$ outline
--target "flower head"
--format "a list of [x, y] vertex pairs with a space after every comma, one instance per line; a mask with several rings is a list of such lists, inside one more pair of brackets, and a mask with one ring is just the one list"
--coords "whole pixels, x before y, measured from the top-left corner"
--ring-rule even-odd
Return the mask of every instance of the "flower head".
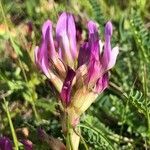
[[[113, 31], [112, 25], [110, 21], [106, 23], [105, 30], [105, 42], [101, 41], [98, 34], [98, 29], [96, 23], [92, 21], [89, 21], [87, 26], [89, 34], [88, 41], [86, 41], [78, 48], [77, 43], [76, 34], [76, 29], [73, 15], [65, 12], [60, 15], [56, 27], [56, 38], [57, 39], [53, 40], [52, 28], [52, 24], [49, 20], [45, 22], [42, 28], [42, 38], [40, 46], [35, 48], [35, 59], [36, 63], [43, 72], [50, 80], [56, 88], [60, 94], [60, 98], [64, 106], [68, 108], [68, 110], [72, 116], [78, 116], [82, 114], [91, 104], [97, 97], [99, 93], [103, 92], [108, 86], [108, 72], [115, 64], [118, 53], [119, 52], [118, 47], [111, 48], [111, 38]], [[54, 43], [54, 40], [57, 44], [57, 47]]]
[[21, 140], [21, 142], [24, 146], [24, 149], [27, 150], [33, 150], [33, 145], [31, 141], [26, 139], [22, 139], [24, 140]]
[[[13, 150], [13, 143], [12, 145], [13, 142], [7, 137], [1, 137], [0, 140], [0, 150]], [[21, 141], [21, 142], [24, 146], [25, 150], [33, 150], [33, 145], [31, 141], [24, 139], [22, 140]]]
[[1, 137], [0, 140], [0, 149], [3, 150], [12, 150], [12, 144], [10, 140], [8, 139], [10, 138], [5, 137]]

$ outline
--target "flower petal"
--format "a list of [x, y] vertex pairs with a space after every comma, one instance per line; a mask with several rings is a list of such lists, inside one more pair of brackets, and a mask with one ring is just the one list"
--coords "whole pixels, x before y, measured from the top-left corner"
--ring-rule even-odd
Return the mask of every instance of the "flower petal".
[[105, 28], [105, 37], [104, 52], [102, 58], [103, 68], [107, 70], [108, 65], [111, 57], [111, 43], [110, 42], [112, 34], [112, 26], [111, 22], [107, 22]]
[[108, 73], [109, 72], [105, 73], [102, 77], [98, 79], [96, 84], [95, 87], [94, 91], [97, 93], [102, 93], [108, 86], [109, 78], [108, 77]]
[[100, 63], [93, 58], [94, 59], [90, 59], [90, 62], [88, 66], [88, 73], [86, 82], [88, 82], [88, 86], [90, 87], [94, 87], [92, 86], [95, 85], [96, 82], [99, 77], [100, 73], [101, 67]]
[[100, 53], [99, 49], [100, 49], [99, 43], [98, 30], [95, 23], [91, 21], [88, 23], [89, 35], [89, 42], [90, 56], [89, 60], [88, 69], [87, 81], [90, 87], [94, 85], [99, 77], [100, 72], [101, 68], [100, 60], [99, 56], [100, 58]]
[[10, 138], [5, 137], [1, 137], [0, 140], [0, 149], [3, 150], [12, 150], [12, 144], [10, 140], [8, 139]]
[[54, 61], [55, 61], [56, 57], [56, 53], [54, 45], [54, 43], [52, 35], [52, 22], [51, 24], [50, 20], [48, 20], [43, 24], [42, 29], [42, 40], [41, 44], [39, 48], [37, 47], [36, 46], [35, 53], [35, 60], [36, 62], [47, 77], [49, 77], [49, 68], [50, 70], [49, 58]]
[[47, 38], [46, 34], [48, 27], [49, 29], [51, 25], [51, 21], [50, 20], [46, 20], [48, 21], [45, 21], [42, 27], [42, 38], [45, 39]]
[[70, 107], [68, 107], [68, 109], [72, 109], [70, 113], [72, 113], [72, 117], [71, 115], [72, 119], [70, 120], [73, 120], [77, 118], [84, 112], [88, 109], [91, 104], [95, 101], [98, 96], [98, 94], [97, 93], [92, 91], [93, 90], [89, 91], [89, 89], [85, 86], [81, 88], [78, 88], [74, 95], [73, 95]]
[[106, 24], [105, 29], [105, 36], [110, 36], [111, 38], [113, 31], [113, 27], [111, 22], [109, 20]]
[[67, 107], [70, 103], [70, 99], [72, 87], [72, 82], [74, 78], [76, 73], [69, 67], [68, 66], [68, 71], [65, 81], [64, 81], [62, 89], [60, 95], [62, 101]]
[[75, 77], [76, 80], [73, 80], [73, 85], [75, 83], [76, 84], [76, 88], [79, 88], [84, 86], [85, 85], [85, 81], [87, 77], [87, 65], [85, 64], [81, 65], [76, 71], [76, 77], [75, 75], [76, 79]]
[[[59, 48], [61, 55], [62, 53], [62, 58], [65, 62], [72, 67], [74, 64], [74, 60], [78, 59], [77, 58], [78, 52], [77, 53], [76, 40], [76, 32], [74, 20], [72, 15], [68, 13], [62, 13], [57, 23], [56, 30], [56, 35], [60, 48], [60, 50]], [[64, 52], [61, 52], [62, 51]]]
[[89, 36], [92, 34], [96, 34], [98, 37], [98, 30], [96, 25], [95, 22], [91, 21], [90, 22], [89, 20], [88, 25]]
[[38, 53], [39, 51], [38, 57], [39, 55], [38, 63], [41, 69], [48, 78], [49, 76], [49, 71], [50, 65], [49, 64], [48, 55], [47, 46], [45, 41], [43, 41], [40, 48], [39, 47]]
[[90, 55], [90, 50], [89, 49], [88, 42], [86, 42], [82, 45], [84, 46], [81, 46], [79, 53], [78, 60], [78, 68], [82, 65], [86, 63], [88, 63]]
[[119, 47], [117, 46], [113, 48], [111, 52], [111, 55], [107, 68], [108, 71], [110, 69], [115, 65], [116, 61], [119, 51]]
[[[43, 34], [43, 38], [45, 35], [45, 40], [47, 48], [48, 49], [45, 49], [48, 53], [49, 58], [48, 59], [52, 60], [49, 62], [52, 62], [57, 70], [59, 75], [63, 76], [63, 78], [66, 74], [64, 73], [66, 72], [65, 67], [63, 63], [60, 59], [57, 52], [55, 50], [55, 45], [57, 44], [55, 41], [55, 44], [53, 40], [52, 29], [52, 24], [49, 20], [45, 22], [42, 29]], [[46, 29], [47, 27], [47, 31]]]
[[42, 30], [42, 34], [43, 38], [45, 41], [47, 45], [48, 55], [49, 53], [50, 59], [52, 59], [54, 61], [56, 54], [54, 43], [52, 32], [52, 24], [50, 20], [47, 20], [43, 25]]
[[49, 73], [49, 77], [50, 75], [49, 79], [50, 77], [51, 82], [55, 88], [56, 88], [59, 93], [61, 92], [63, 84], [62, 79], [61, 81], [60, 77], [57, 76], [59, 75], [57, 75], [53, 72], [50, 70]]
[[104, 49], [104, 53], [102, 57], [103, 68], [105, 71], [110, 69], [115, 65], [117, 56], [119, 52], [119, 48], [117, 47], [116, 47], [112, 49], [111, 50], [111, 46], [110, 39], [111, 41], [112, 31], [113, 31], [111, 22], [108, 22], [105, 27], [105, 40]]

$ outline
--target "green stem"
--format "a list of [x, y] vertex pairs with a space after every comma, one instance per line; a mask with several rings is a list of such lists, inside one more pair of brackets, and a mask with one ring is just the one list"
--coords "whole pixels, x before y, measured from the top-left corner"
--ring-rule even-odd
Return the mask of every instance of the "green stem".
[[66, 113], [65, 117], [66, 115], [66, 121], [67, 131], [66, 142], [66, 146], [68, 150], [73, 150], [73, 147], [71, 137], [71, 130], [70, 121], [68, 116]]
[[146, 71], [146, 67], [144, 64], [144, 74], [143, 78], [144, 88], [143, 86], [144, 92], [144, 96], [146, 108], [147, 122], [148, 130], [148, 134], [150, 137], [150, 117], [148, 108], [147, 104], [148, 106], [147, 95], [148, 91], [147, 90], [147, 86], [146, 77], [147, 79]]
[[23, 75], [26, 82], [28, 82], [27, 76], [24, 69], [22, 61], [19, 59], [18, 58], [19, 65], [22, 70]]
[[30, 105], [32, 105], [32, 107], [36, 120], [39, 121], [40, 119], [35, 106], [34, 102]]
[[80, 136], [83, 146], [84, 144], [85, 150], [89, 150], [87, 145], [84, 139], [80, 133]]
[[11, 118], [9, 111], [8, 104], [5, 99], [6, 98], [3, 98], [4, 102], [4, 109], [7, 115], [7, 116], [9, 123], [12, 135], [15, 147], [15, 150], [19, 150], [18, 146], [18, 142], [16, 134], [14, 128]]
[[74, 127], [73, 129], [70, 118], [67, 112], [64, 114], [64, 117], [62, 121], [63, 121], [62, 124], [62, 129], [64, 133], [66, 136], [66, 149], [69, 150], [78, 150], [79, 143], [80, 139], [80, 137], [76, 131], [75, 129], [77, 129], [77, 127]]

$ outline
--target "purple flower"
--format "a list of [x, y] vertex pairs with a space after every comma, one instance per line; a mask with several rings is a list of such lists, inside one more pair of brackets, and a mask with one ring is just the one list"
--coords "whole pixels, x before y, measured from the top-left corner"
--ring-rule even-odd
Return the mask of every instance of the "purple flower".
[[75, 24], [73, 16], [69, 13], [62, 13], [57, 23], [56, 30], [56, 37], [59, 44], [59, 55], [62, 60], [68, 65], [73, 68], [75, 68], [75, 62], [78, 56], [78, 53], [76, 43], [76, 31]]
[[[89, 35], [88, 40], [79, 46], [76, 33], [76, 29], [73, 15], [65, 12], [60, 15], [56, 27], [56, 38], [57, 39], [53, 40], [52, 28], [52, 24], [49, 20], [45, 22], [42, 28], [42, 38], [40, 46], [35, 49], [35, 59], [36, 63], [43, 72], [50, 80], [56, 88], [60, 94], [60, 97], [64, 106], [68, 108], [68, 110], [73, 115], [77, 114], [79, 115], [86, 110], [99, 94], [105, 90], [108, 86], [108, 82], [109, 78], [108, 76], [108, 72], [115, 64], [118, 53], [119, 52], [118, 47], [111, 48], [111, 38], [113, 30], [111, 22], [107, 22], [105, 28], [105, 41], [103, 42], [100, 40], [96, 23], [92, 21], [88, 21], [88, 29]], [[58, 44], [53, 44], [54, 42]]]
[[12, 150], [12, 144], [10, 140], [8, 139], [10, 138], [5, 137], [1, 137], [0, 140], [0, 150]]
[[[13, 147], [12, 142], [9, 138], [5, 137], [1, 137], [0, 140], [0, 150], [13, 150]], [[24, 146], [25, 150], [32, 150], [33, 148], [32, 142], [28, 140], [23, 139], [22, 141], [21, 139], [21, 142]]]
[[21, 139], [21, 143], [24, 145], [24, 149], [27, 150], [33, 150], [33, 146], [32, 142], [26, 139], [23, 139], [22, 141]]

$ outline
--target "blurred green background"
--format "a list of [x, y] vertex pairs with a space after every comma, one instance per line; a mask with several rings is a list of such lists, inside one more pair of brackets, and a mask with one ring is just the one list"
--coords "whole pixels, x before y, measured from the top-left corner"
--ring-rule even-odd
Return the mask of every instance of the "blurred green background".
[[59, 14], [64, 11], [74, 13], [78, 25], [81, 29], [84, 37], [86, 34], [86, 24], [88, 20], [95, 20], [99, 26], [100, 39], [104, 39], [104, 26], [108, 19], [112, 21], [114, 29], [112, 41], [112, 46], [119, 45], [119, 54], [116, 65], [111, 72], [110, 84], [108, 89], [102, 94], [99, 97], [82, 117], [80, 125], [83, 137], [80, 143], [80, 149], [83, 150], [87, 148], [93, 150], [102, 150], [117, 149], [124, 150], [135, 149], [137, 150], [150, 149], [150, 74], [150, 0], [72, 0], [1, 0], [0, 15], [0, 136], [7, 136], [12, 139], [7, 112], [8, 110], [11, 117], [18, 139], [27, 138], [34, 144], [35, 149], [40, 150], [45, 150], [50, 149], [48, 144], [41, 141], [37, 134], [37, 128], [41, 127], [46, 131], [48, 135], [60, 139], [64, 141], [59, 120], [59, 113], [57, 109], [58, 104], [55, 98], [57, 94], [52, 88], [46, 77], [39, 72], [34, 63], [34, 49], [36, 45], [39, 45], [41, 36], [41, 27], [44, 21], [48, 19], [52, 20], [54, 28], [56, 24]]

